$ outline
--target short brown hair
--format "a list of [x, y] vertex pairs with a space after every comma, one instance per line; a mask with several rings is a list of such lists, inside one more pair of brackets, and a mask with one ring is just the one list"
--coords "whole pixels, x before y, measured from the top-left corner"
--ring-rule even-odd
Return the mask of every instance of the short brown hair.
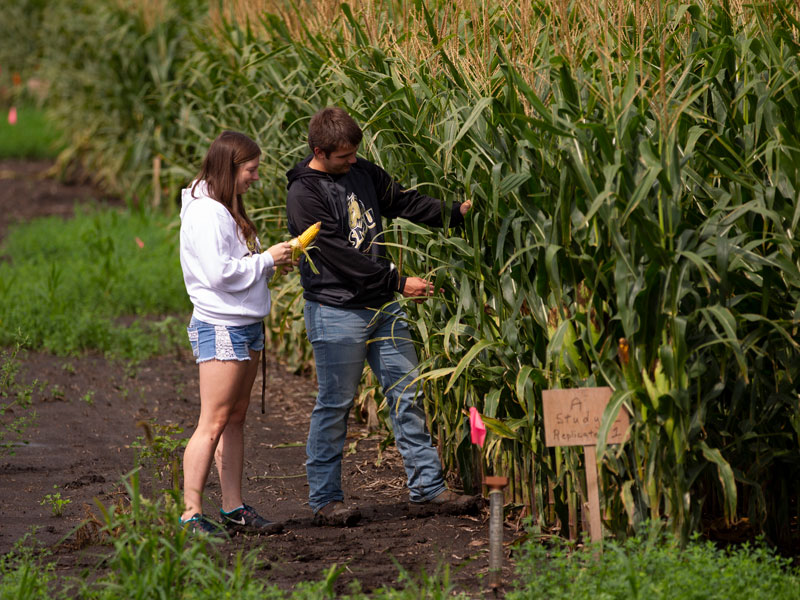
[[308, 141], [312, 154], [316, 148], [321, 149], [327, 157], [332, 152], [342, 147], [348, 146], [357, 147], [361, 142], [363, 135], [361, 128], [344, 109], [336, 107], [327, 107], [317, 112], [311, 119], [309, 126]]

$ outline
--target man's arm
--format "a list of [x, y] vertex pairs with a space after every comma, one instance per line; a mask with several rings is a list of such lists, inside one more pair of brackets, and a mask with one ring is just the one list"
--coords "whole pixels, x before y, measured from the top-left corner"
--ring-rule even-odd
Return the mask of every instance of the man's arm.
[[[421, 193], [414, 189], [405, 189], [384, 170], [376, 165], [365, 161], [377, 193], [382, 215], [388, 218], [400, 217], [415, 222], [436, 227], [442, 227], [444, 223], [443, 213], [445, 209], [444, 202]], [[449, 222], [449, 226], [456, 226], [461, 224], [471, 203], [466, 209], [462, 210], [464, 203], [454, 202], [451, 208]]]
[[[379, 192], [382, 213], [388, 218], [399, 217], [429, 225], [441, 227], [443, 223], [442, 213], [444, 209], [444, 202], [422, 194], [416, 190], [405, 190], [382, 169], [374, 165], [373, 179], [377, 190], [387, 190], [382, 196]], [[425, 279], [418, 277], [410, 277], [400, 276], [399, 290], [405, 298], [414, 298], [417, 303], [423, 302], [425, 298], [432, 296], [435, 292], [433, 284]], [[451, 210], [450, 219], [450, 225], [458, 225], [462, 223], [467, 213], [472, 208], [472, 202], [468, 200], [462, 203], [454, 202]]]

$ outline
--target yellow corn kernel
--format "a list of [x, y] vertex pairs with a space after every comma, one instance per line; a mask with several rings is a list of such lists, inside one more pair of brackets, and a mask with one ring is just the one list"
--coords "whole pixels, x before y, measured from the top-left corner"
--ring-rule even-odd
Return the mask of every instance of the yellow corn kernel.
[[292, 248], [292, 260], [296, 260], [300, 255], [311, 243], [317, 235], [321, 227], [321, 223], [319, 221], [310, 226], [300, 235], [290, 240], [289, 243]]

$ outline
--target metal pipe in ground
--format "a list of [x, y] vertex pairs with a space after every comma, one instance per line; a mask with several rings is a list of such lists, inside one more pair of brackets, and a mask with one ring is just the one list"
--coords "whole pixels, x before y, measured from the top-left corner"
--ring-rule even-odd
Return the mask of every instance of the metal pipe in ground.
[[504, 500], [503, 489], [508, 483], [508, 478], [496, 476], [485, 477], [484, 483], [489, 487], [490, 512], [489, 527], [489, 584], [495, 591], [502, 586], [503, 538], [503, 512]]

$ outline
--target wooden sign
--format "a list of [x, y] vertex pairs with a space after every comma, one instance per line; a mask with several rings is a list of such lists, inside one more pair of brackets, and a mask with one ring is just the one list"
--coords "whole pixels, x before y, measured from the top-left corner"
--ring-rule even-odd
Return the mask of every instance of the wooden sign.
[[[547, 446], [584, 446], [590, 532], [592, 541], [602, 540], [602, 529], [599, 500], [598, 477], [596, 450], [598, 435], [603, 413], [613, 392], [608, 386], [598, 388], [583, 388], [543, 390], [543, 412], [545, 431], [545, 442]], [[627, 439], [629, 422], [628, 412], [623, 407], [609, 430], [606, 440], [608, 444], [621, 443]]]
[[[603, 413], [613, 391], [609, 387], [543, 390], [543, 412], [545, 432], [545, 442], [547, 446], [597, 446], [598, 434]], [[615, 444], [623, 442], [627, 439], [629, 420], [627, 412], [624, 408], [619, 411], [617, 418], [609, 430], [607, 444]]]

